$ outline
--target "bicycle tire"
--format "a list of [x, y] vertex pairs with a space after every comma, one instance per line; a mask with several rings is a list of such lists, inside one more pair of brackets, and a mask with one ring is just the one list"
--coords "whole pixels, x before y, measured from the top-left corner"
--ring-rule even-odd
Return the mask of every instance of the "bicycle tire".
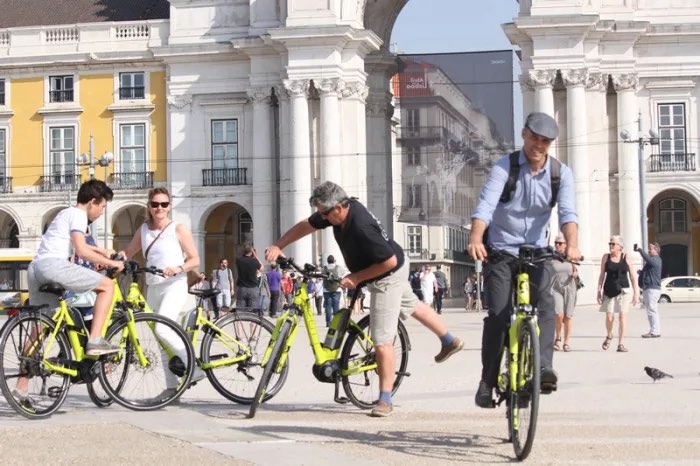
[[[64, 332], [59, 332], [49, 354], [44, 353], [45, 339], [37, 338], [37, 334], [46, 336], [55, 330], [55, 323], [48, 317], [42, 314], [33, 312], [22, 314], [8, 322], [3, 331], [0, 345], [0, 388], [8, 403], [16, 412], [29, 419], [41, 419], [49, 417], [61, 407], [67, 395], [71, 382], [69, 375], [52, 372], [40, 362], [46, 359], [62, 359], [71, 354], [71, 348]], [[7, 379], [18, 380], [22, 374], [28, 375], [28, 389], [27, 398], [23, 400], [17, 399], [13, 393], [16, 383], [11, 388]], [[31, 357], [23, 356], [24, 348], [32, 344], [30, 338], [40, 342], [38, 349]]]
[[[100, 381], [106, 392], [119, 404], [127, 408], [138, 411], [147, 411], [161, 408], [175, 401], [188, 388], [195, 365], [194, 350], [185, 332], [177, 323], [161, 315], [150, 313], [138, 313], [133, 315], [134, 326], [138, 327], [134, 336], [127, 328], [128, 318], [122, 318], [108, 327], [106, 338], [110, 343], [120, 345], [123, 350], [113, 355], [104, 357], [99, 373]], [[160, 335], [170, 333], [169, 338], [177, 339], [178, 346], [182, 347], [186, 360], [178, 368], [183, 374], [177, 375], [171, 368], [172, 356], [164, 349]], [[147, 365], [141, 364], [137, 356], [138, 349], [142, 351], [147, 360]], [[176, 387], [168, 387], [168, 372], [175, 378]], [[127, 363], [128, 370], [119, 370]]]
[[521, 322], [518, 334], [518, 376], [524, 373], [525, 381], [523, 387], [518, 389], [515, 393], [511, 393], [511, 434], [515, 455], [520, 460], [525, 460], [531, 451], [534, 441], [536, 430], [539, 405], [541, 368], [540, 367], [540, 355], [539, 340], [535, 322], [531, 319], [526, 319]]
[[[251, 403], [248, 418], [254, 418], [258, 408], [263, 401], [265, 396], [267, 387], [270, 381], [281, 356], [292, 328], [292, 322], [287, 319], [282, 325], [273, 346], [268, 360], [263, 370], [258, 387], [255, 394], [254, 398]], [[285, 365], [289, 364], [287, 359]]]
[[[241, 312], [235, 312], [216, 321], [216, 325], [225, 333], [233, 336], [239, 342], [247, 346], [252, 356], [234, 364], [204, 370], [213, 387], [226, 399], [241, 404], [250, 405], [257, 389], [262, 371], [260, 362], [269, 343], [274, 327], [272, 323], [256, 314]], [[217, 360], [235, 357], [237, 353], [237, 344], [233, 342], [227, 342], [225, 337], [215, 331], [208, 329], [201, 343], [200, 356], [203, 363], [213, 362]], [[286, 380], [290, 364], [285, 364], [280, 374], [273, 374], [272, 383], [265, 395], [263, 402], [267, 401], [280, 391]]]
[[[341, 373], [358, 364], [368, 365], [376, 363], [376, 355], [374, 347], [367, 330], [370, 324], [370, 316], [366, 316], [357, 323], [362, 332], [358, 332], [354, 329], [350, 329], [342, 350], [340, 360]], [[341, 379], [345, 393], [352, 403], [360, 409], [369, 409], [377, 404], [379, 395], [379, 375], [377, 369], [350, 375], [342, 375]], [[392, 387], [392, 394], [396, 393], [404, 377], [408, 362], [408, 353], [410, 349], [410, 343], [407, 331], [403, 323], [399, 321], [397, 327], [397, 332], [394, 338], [395, 360], [396, 373], [394, 383]]]

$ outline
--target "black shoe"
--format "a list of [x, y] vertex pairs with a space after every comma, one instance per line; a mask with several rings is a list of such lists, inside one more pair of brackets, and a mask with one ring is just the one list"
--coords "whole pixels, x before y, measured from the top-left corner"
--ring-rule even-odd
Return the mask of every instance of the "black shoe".
[[557, 390], [557, 386], [558, 378], [557, 373], [551, 368], [543, 367], [541, 371], [541, 393], [548, 394], [552, 392]]
[[492, 394], [493, 389], [487, 385], [484, 381], [480, 381], [475, 397], [475, 404], [482, 408], [494, 408], [495, 405]]

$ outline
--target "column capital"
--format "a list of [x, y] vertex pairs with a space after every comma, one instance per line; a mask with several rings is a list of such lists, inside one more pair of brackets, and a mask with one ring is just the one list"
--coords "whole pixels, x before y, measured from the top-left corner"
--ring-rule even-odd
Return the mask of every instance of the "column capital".
[[528, 70], [528, 76], [530, 85], [534, 88], [541, 87], [552, 87], [554, 83], [556, 76], [556, 70]]
[[363, 82], [355, 82], [351, 83], [347, 83], [342, 90], [342, 98], [349, 98], [354, 96], [359, 100], [364, 103], [366, 101], [370, 88]]
[[372, 117], [383, 117], [387, 119], [391, 119], [394, 114], [394, 106], [390, 101], [378, 100], [371, 99], [366, 103], [365, 112], [367, 116]]
[[600, 72], [592, 72], [588, 74], [586, 82], [586, 89], [592, 91], [605, 91], [607, 88], [607, 79], [608, 75]]
[[566, 87], [575, 86], [580, 86], [584, 85], [587, 81], [588, 77], [588, 70], [584, 68], [577, 69], [562, 70], [562, 78]]
[[284, 80], [283, 85], [286, 92], [289, 97], [308, 97], [308, 92], [310, 86], [308, 80]]
[[192, 94], [183, 94], [179, 95], [169, 94], [167, 97], [167, 102], [170, 107], [175, 109], [182, 110], [186, 108], [191, 106], [192, 100]]
[[522, 92], [529, 92], [534, 91], [534, 86], [532, 81], [531, 81], [529, 76], [524, 74], [520, 74], [519, 79], [520, 84]]
[[249, 99], [253, 104], [266, 104], [270, 103], [271, 97], [271, 87], [257, 87], [255, 88], [251, 88], [246, 91]]
[[321, 97], [328, 96], [339, 96], [343, 91], [345, 87], [345, 83], [342, 79], [338, 78], [327, 79], [319, 80], [318, 83], [314, 81], [315, 86], [319, 93]]
[[616, 91], [632, 90], [636, 90], [639, 83], [639, 79], [637, 74], [625, 73], [626, 74], [612, 75], [613, 84]]

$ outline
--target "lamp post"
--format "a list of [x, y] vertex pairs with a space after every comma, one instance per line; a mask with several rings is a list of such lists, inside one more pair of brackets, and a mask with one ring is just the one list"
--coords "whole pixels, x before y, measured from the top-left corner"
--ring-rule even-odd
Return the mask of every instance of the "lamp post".
[[[89, 175], [90, 179], [95, 179], [95, 164], [105, 168], [105, 183], [106, 181], [106, 168], [112, 161], [114, 157], [111, 152], [105, 151], [99, 159], [96, 159], [94, 153], [94, 138], [91, 132], [89, 142], [89, 152], [80, 154], [79, 159], [79, 164], [89, 166]], [[103, 239], [104, 248], [107, 249], [107, 227], [108, 223], [107, 218], [107, 210], [105, 206], [104, 217], [104, 241]]]
[[634, 143], [638, 144], [638, 159], [640, 202], [640, 213], [642, 244], [642, 248], [646, 251], [648, 246], [647, 217], [647, 209], [645, 183], [646, 185], [645, 176], [644, 145], [659, 145], [659, 137], [657, 131], [653, 129], [649, 129], [649, 137], [643, 137], [642, 128], [641, 111], [638, 117], [638, 137], [635, 139], [632, 138], [628, 130], [624, 130], [619, 134], [624, 143]]

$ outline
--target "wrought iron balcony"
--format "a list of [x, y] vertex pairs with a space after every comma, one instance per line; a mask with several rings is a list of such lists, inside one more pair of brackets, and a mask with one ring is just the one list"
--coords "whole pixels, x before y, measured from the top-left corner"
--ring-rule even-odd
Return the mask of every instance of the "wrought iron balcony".
[[73, 190], [78, 190], [81, 183], [81, 174], [55, 174], [53, 175], [45, 175], [40, 177], [40, 192], [57, 192]]
[[220, 186], [243, 185], [247, 185], [247, 168], [219, 168], [217, 169], [206, 169], [202, 170], [203, 180], [203, 186]]
[[425, 126], [419, 127], [401, 126], [398, 138], [404, 140], [411, 139], [439, 139], [446, 135], [447, 133], [445, 128], [441, 126]]
[[145, 99], [145, 86], [135, 86], [133, 87], [119, 87], [119, 96], [120, 100]]
[[153, 171], [147, 172], [134, 172], [112, 173], [110, 176], [110, 180], [109, 185], [114, 189], [148, 189], [153, 188]]
[[58, 103], [63, 102], [73, 102], [74, 98], [74, 90], [52, 90], [49, 92], [50, 96], [50, 102]]
[[661, 172], [690, 172], [696, 170], [696, 153], [680, 153], [678, 154], [658, 154], [650, 156], [649, 161], [648, 172], [652, 172], [656, 173]]
[[0, 193], [4, 194], [8, 193], [12, 193], [12, 177], [6, 177], [2, 176], [4, 177], [0, 177]]

